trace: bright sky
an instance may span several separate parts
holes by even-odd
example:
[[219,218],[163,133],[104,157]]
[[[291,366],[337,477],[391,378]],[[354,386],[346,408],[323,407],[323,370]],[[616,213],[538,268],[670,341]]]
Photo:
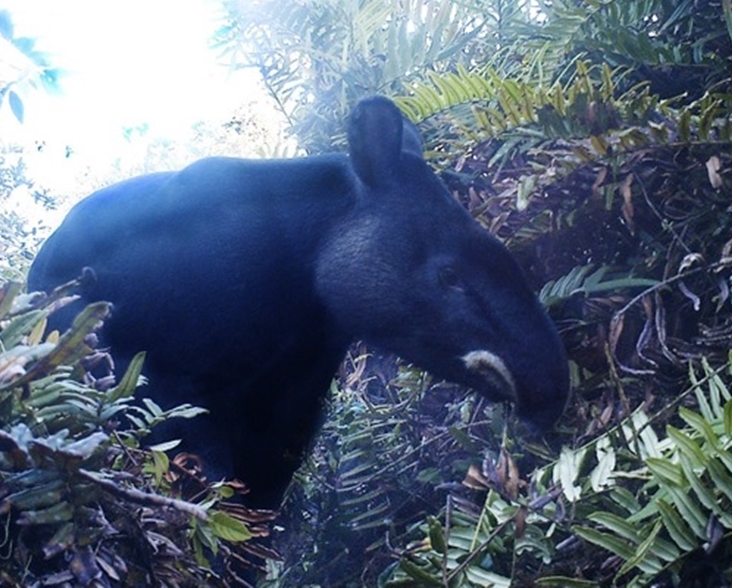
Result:
[[[220,2],[209,0],[0,0],[0,5],[9,9],[13,18],[16,36],[29,36],[37,39],[36,47],[51,55],[54,63],[69,72],[62,80],[63,100],[29,95],[26,127],[63,129],[72,135],[95,136],[114,131],[122,126],[149,122],[162,131],[173,131],[180,126],[206,117],[207,112],[236,104],[237,96],[223,90],[232,77],[208,45],[211,35],[221,23]],[[44,102],[41,120],[37,109]]]
[[[250,99],[259,92],[255,75],[246,71],[233,75],[222,63],[222,59],[208,47],[212,34],[222,24],[220,3],[215,0],[0,0],[0,7],[10,11],[15,29],[15,37],[26,36],[36,39],[36,48],[48,54],[54,65],[68,72],[61,80],[61,96],[50,96],[42,90],[24,93],[25,123],[17,125],[6,107],[2,109],[2,138],[32,146],[37,141],[45,142],[40,170],[58,181],[59,189],[73,181],[72,170],[80,161],[93,166],[95,161],[111,162],[126,147],[121,128],[149,124],[149,135],[172,138],[184,134],[193,122],[227,115],[237,105]],[[64,159],[66,144],[74,150],[74,163]]]

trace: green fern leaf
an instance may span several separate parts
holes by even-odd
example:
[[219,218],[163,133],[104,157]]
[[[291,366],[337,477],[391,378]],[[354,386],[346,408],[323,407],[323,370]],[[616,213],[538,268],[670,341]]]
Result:
[[712,490],[708,485],[704,483],[700,477],[703,472],[697,474],[688,457],[681,455],[679,457],[682,469],[691,488],[701,504],[707,509],[715,512],[718,510],[717,503],[717,498]]
[[732,401],[727,401],[724,407],[723,412],[724,433],[729,436],[732,435]]
[[648,536],[639,544],[634,553],[633,557],[627,559],[616,575],[616,578],[621,577],[635,567],[637,567],[643,571],[650,574],[657,574],[663,570],[663,563],[652,553],[652,547],[662,526],[660,519],[653,526]]
[[673,463],[669,460],[664,458],[656,458],[650,457],[645,460],[645,464],[653,475],[660,481],[665,484],[670,485],[676,488],[683,488],[685,480],[680,465]]
[[694,439],[684,432],[668,424],[666,431],[668,435],[675,444],[679,452],[687,456],[698,467],[704,467],[708,461],[708,457]]
[[671,538],[682,551],[687,552],[691,551],[697,548],[698,542],[690,528],[682,518],[678,515],[677,511],[664,500],[660,498],[655,502],[660,513],[665,527]]
[[[732,477],[722,464],[715,460],[711,460],[708,464],[707,469],[714,483],[715,487],[723,493],[728,501],[732,501]],[[723,516],[723,523],[728,529],[732,528],[732,516]],[[725,511],[722,512],[726,515]]]
[[[700,395],[703,399],[703,404],[706,409],[706,417],[700,414],[683,407],[679,407],[679,416],[693,429],[700,434],[711,448],[719,449],[719,440],[710,423],[719,420],[710,407],[704,395]],[[700,407],[703,405],[700,401]]]
[[689,525],[696,536],[706,541],[707,534],[706,531],[707,517],[702,511],[694,500],[693,501],[689,494],[676,487],[667,487],[668,494],[681,516]]
[[572,527],[572,531],[581,538],[604,549],[613,553],[626,561],[634,556],[635,550],[634,546],[630,543],[621,539],[614,535],[609,533],[604,533],[588,527],[578,527]]
[[627,522],[624,518],[618,516],[610,512],[595,512],[586,517],[590,520],[606,528],[622,538],[637,544],[641,542],[642,538],[638,531],[636,526]]

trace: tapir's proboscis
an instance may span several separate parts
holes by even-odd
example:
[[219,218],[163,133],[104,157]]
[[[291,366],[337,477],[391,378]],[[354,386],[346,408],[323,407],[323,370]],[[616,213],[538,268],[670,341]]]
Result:
[[349,153],[280,160],[250,160],[217,157],[201,160],[180,171],[140,176],[103,189],[77,204],[41,249],[29,273],[29,289],[48,291],[90,269],[77,302],[52,316],[52,327],[65,328],[73,315],[90,302],[104,300],[114,305],[100,336],[122,366],[138,351],[147,351],[145,370],[150,386],[141,390],[165,408],[186,402],[209,409],[208,414],[191,419],[171,419],[166,436],[184,440],[181,449],[200,455],[210,478],[238,477],[250,487],[249,506],[277,508],[291,477],[320,426],[329,385],[350,343],[358,339],[389,351],[443,379],[469,387],[493,401],[511,401],[521,418],[540,431],[552,426],[565,408],[569,388],[566,356],[556,330],[506,248],[484,230],[452,196],[423,159],[417,131],[385,97],[371,97],[356,104],[348,126]]

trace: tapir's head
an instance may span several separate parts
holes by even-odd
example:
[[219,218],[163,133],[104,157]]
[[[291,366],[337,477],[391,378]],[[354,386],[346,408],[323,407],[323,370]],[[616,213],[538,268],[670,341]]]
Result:
[[359,102],[351,117],[349,131],[350,159],[355,177],[356,203],[350,214],[333,232],[318,261],[318,290],[335,319],[348,334],[390,350],[439,377],[471,387],[494,401],[509,400],[517,405],[519,416],[541,430],[553,425],[563,411],[568,397],[568,368],[563,346],[551,321],[528,286],[520,268],[505,247],[491,236],[455,201],[422,158],[419,134],[390,101],[378,97]]

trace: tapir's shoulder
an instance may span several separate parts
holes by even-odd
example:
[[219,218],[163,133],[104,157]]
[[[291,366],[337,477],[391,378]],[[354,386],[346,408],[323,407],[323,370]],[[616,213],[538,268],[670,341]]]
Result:
[[331,153],[322,155],[300,156],[288,158],[274,158],[270,159],[244,158],[225,156],[217,156],[205,157],[195,161],[182,168],[178,173],[184,175],[192,174],[215,175],[223,173],[248,173],[267,172],[275,170],[304,169],[309,167],[315,169],[324,169],[330,167],[340,167],[348,165],[348,157],[342,153]]
[[328,154],[324,155],[278,159],[246,159],[230,157],[211,157],[198,160],[175,174],[172,180],[176,185],[176,190],[185,189],[203,190],[209,193],[217,189],[225,190],[254,191],[258,187],[265,188],[272,192],[304,191],[310,188],[322,191],[324,185],[330,185],[336,188],[341,184],[353,182],[353,173],[347,156],[343,154]]
[[246,201],[256,206],[256,201],[295,197],[317,198],[350,191],[354,179],[347,156],[339,154],[286,159],[247,159],[231,157],[209,157],[198,160],[178,171],[159,172],[133,177],[100,189],[78,203],[68,217],[87,218],[102,215],[107,218],[120,214],[125,218],[132,216],[151,220],[162,215],[185,214],[190,210]]

